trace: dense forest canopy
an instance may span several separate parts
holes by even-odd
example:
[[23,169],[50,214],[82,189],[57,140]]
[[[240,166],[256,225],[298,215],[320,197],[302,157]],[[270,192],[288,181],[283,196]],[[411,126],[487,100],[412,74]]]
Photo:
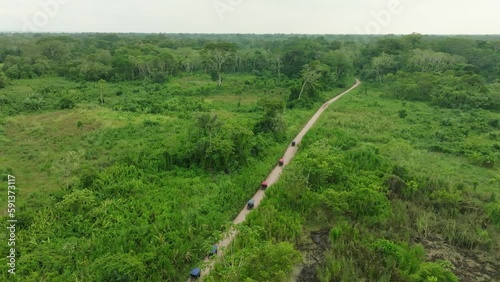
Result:
[[[183,281],[228,228],[232,219],[256,190],[287,145],[318,107],[359,79],[364,83],[326,115],[299,147],[299,154],[263,203],[240,228],[240,234],[232,250],[210,277],[213,281],[285,281],[304,258],[315,252],[318,265],[304,265],[301,275],[327,281],[455,281],[469,278],[481,271],[491,279],[500,279],[498,260],[500,236],[500,205],[498,201],[500,150],[500,36],[431,36],[418,34],[373,36],[351,35],[155,34],[87,34],[0,34],[0,169],[4,183],[10,174],[19,179],[18,224],[16,247],[16,281]],[[428,255],[447,248],[485,266],[484,270],[461,264],[449,254]],[[311,233],[323,243],[313,251],[304,248]],[[4,209],[8,203],[2,197],[0,203]],[[11,250],[3,243],[2,254]]]
[[[388,73],[403,77],[405,73],[426,73],[428,81],[420,84],[434,84],[434,80],[443,75],[450,76],[446,81],[457,78],[457,83],[453,82],[453,89],[435,89],[423,95],[408,93],[401,94],[410,99],[426,99],[450,107],[498,107],[498,102],[488,95],[485,83],[495,82],[500,75],[499,64],[500,40],[495,36],[475,38],[465,37],[423,36],[419,34],[380,37],[338,36],[242,35],[182,35],[154,34],[150,35],[132,34],[86,34],[76,35],[66,34],[48,35],[34,34],[18,35],[4,34],[0,39],[0,60],[6,79],[25,79],[47,76],[59,76],[76,81],[96,81],[103,80],[115,82],[146,79],[158,83],[165,82],[170,77],[201,72],[208,73],[221,85],[224,73],[244,73],[280,79],[282,74],[291,79],[307,76],[306,66],[316,60],[321,61],[332,74],[323,76],[322,84],[344,86],[346,78],[358,72],[363,80],[382,80]],[[466,91],[479,88],[487,101],[473,101],[467,97]],[[456,103],[438,102],[442,91],[464,101]],[[313,89],[315,83],[308,83]]]

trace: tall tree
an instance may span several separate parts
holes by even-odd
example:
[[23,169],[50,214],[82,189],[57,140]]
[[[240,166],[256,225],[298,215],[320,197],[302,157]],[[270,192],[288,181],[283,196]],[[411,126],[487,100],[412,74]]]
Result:
[[202,51],[203,60],[207,65],[216,75],[217,80],[217,84],[219,87],[222,86],[222,74],[225,64],[226,64],[233,59],[237,48],[236,44],[227,42],[221,42],[219,43],[207,43]]
[[377,76],[379,82],[382,82],[382,79],[384,75],[392,71],[395,71],[397,65],[397,61],[395,60],[394,56],[386,54],[387,53],[382,53],[380,56],[372,58],[372,66]]
[[314,61],[307,64],[305,65],[301,73],[303,80],[303,82],[302,87],[297,100],[300,100],[302,94],[306,86],[309,85],[313,87],[317,86],[320,79],[328,70],[328,66],[325,65],[318,61]]

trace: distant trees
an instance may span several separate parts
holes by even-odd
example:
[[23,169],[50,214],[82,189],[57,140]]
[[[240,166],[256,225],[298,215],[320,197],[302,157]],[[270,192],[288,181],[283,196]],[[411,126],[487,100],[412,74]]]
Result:
[[116,282],[121,281],[137,281],[146,279],[147,271],[145,266],[139,257],[129,253],[121,253],[116,254],[108,254],[99,258],[92,263],[91,268],[95,280],[102,281],[112,281]]
[[329,66],[332,72],[332,83],[341,87],[346,87],[346,80],[354,74],[354,54],[346,48],[341,48],[341,49],[330,51],[324,53],[320,56],[321,62]]
[[381,82],[383,81],[383,77],[387,74],[396,70],[397,66],[397,62],[394,56],[384,53],[383,52],[380,56],[372,58],[371,65],[376,75],[378,81]]
[[4,63],[2,69],[5,74],[8,78],[15,79],[26,79],[35,77],[35,73],[32,66],[33,62],[32,58],[9,55],[4,59]]
[[234,43],[224,42],[219,43],[207,43],[201,53],[204,62],[213,73],[218,86],[222,86],[222,73],[226,64],[230,62],[234,57],[237,47]]
[[435,52],[431,50],[424,50],[416,49],[412,51],[412,56],[409,57],[408,64],[410,69],[421,72],[441,72],[446,70],[453,69],[459,64],[466,64],[466,59],[462,57],[457,55],[453,56],[449,54],[440,52]]
[[426,37],[417,33],[411,35],[376,37],[362,44],[357,37],[337,36],[339,37],[282,36],[280,41],[266,36],[208,36],[204,38],[197,36],[153,36],[101,36],[97,35],[75,36],[42,36],[32,39],[16,40],[16,46],[0,47],[0,60],[4,63],[3,70],[6,76],[13,79],[30,78],[37,76],[56,75],[84,81],[97,81],[101,79],[112,81],[147,79],[152,82],[163,83],[171,76],[181,73],[193,74],[197,72],[209,73],[218,86],[222,84],[222,76],[223,72],[249,73],[261,76],[272,76],[281,80],[300,78],[304,66],[316,60],[328,66],[332,73],[332,84],[343,87],[347,77],[357,73],[365,80],[383,81],[385,75],[402,70],[409,72],[427,72],[452,70],[481,75],[489,82],[494,81],[500,74],[500,58],[498,44],[495,40],[479,40],[457,37]]
[[40,54],[46,58],[50,61],[54,62],[68,60],[70,52],[69,47],[70,49],[70,44],[68,44],[55,38],[47,38],[43,38],[37,41],[37,46],[39,49]]
[[278,79],[281,78],[282,71],[283,67],[283,54],[281,50],[272,50],[270,55],[270,59],[269,59],[273,69],[275,70],[277,75]]
[[182,67],[183,67],[184,71],[190,74],[192,74],[194,71],[199,70],[203,62],[203,59],[199,51],[193,49],[189,47],[184,47],[176,50],[176,53],[177,59]]
[[453,72],[449,72],[439,75],[420,72],[414,73],[399,72],[395,75],[389,75],[385,77],[388,84],[387,88],[392,95],[397,98],[409,100],[427,101],[439,106],[449,108],[458,108],[463,109],[470,108],[499,109],[500,106],[498,102],[500,95],[489,90],[484,79],[478,75],[470,75],[456,76]]

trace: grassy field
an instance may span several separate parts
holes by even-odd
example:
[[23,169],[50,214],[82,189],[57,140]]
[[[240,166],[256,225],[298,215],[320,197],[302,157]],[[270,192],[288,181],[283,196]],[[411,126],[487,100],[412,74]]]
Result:
[[[90,167],[113,161],[118,155],[123,154],[130,148],[145,146],[161,147],[185,136],[186,128],[195,113],[190,113],[191,116],[184,116],[182,109],[174,109],[164,114],[153,114],[139,108],[136,112],[114,110],[118,106],[145,95],[147,87],[108,83],[106,87],[106,105],[102,106],[86,96],[89,92],[94,93],[93,84],[87,85],[87,92],[80,92],[79,84],[58,78],[13,81],[12,87],[0,90],[0,95],[20,102],[28,97],[30,93],[46,88],[51,89],[57,85],[58,93],[48,93],[45,98],[47,102],[46,110],[39,113],[22,114],[2,119],[3,132],[1,141],[4,149],[0,161],[4,170],[10,171],[18,177],[22,191],[21,197],[27,197],[32,191],[51,192],[60,189],[63,181],[52,167],[68,151],[83,151],[84,157],[80,167]],[[164,89],[152,94],[157,99],[163,90],[168,93],[181,89],[194,89],[204,87],[213,93],[199,98],[189,93],[163,94],[168,102],[183,98],[189,101],[200,101],[204,110],[216,113],[224,120],[232,120],[242,123],[258,119],[257,101],[269,94],[285,98],[285,88],[277,88],[269,93],[244,86],[244,81],[252,80],[252,76],[236,77],[228,76],[226,83],[231,85],[228,90],[214,88],[212,83],[205,77],[187,77],[175,79]],[[285,118],[289,129],[287,134],[290,138],[295,135],[314,111],[297,109],[285,111]],[[64,95],[69,95],[79,102],[74,110],[56,110],[54,100]],[[155,125],[154,131],[143,124],[152,121]],[[324,95],[329,96],[341,91],[339,88]],[[0,207],[5,207],[6,201],[3,197],[0,201]],[[116,91],[123,91],[122,96],[115,96]],[[134,135],[128,135],[128,131],[133,131]],[[182,106],[182,101],[175,105]]]
[[[357,90],[334,104],[319,120],[316,130],[324,138],[323,132],[334,136],[336,132],[344,132],[348,135],[354,136],[356,142],[374,145],[379,149],[381,154],[421,175],[433,175],[447,180],[455,185],[464,184],[467,188],[485,192],[500,192],[500,169],[497,164],[492,168],[485,167],[472,154],[468,154],[468,150],[474,149],[491,153],[494,164],[500,163],[500,151],[498,147],[500,134],[500,129],[487,125],[500,117],[497,113],[480,110],[466,112],[437,108],[424,103],[414,102],[403,102],[396,100],[379,98],[383,91],[373,91],[366,96],[361,90]],[[399,112],[405,110],[406,116],[401,118]],[[317,141],[312,133],[312,140]]]

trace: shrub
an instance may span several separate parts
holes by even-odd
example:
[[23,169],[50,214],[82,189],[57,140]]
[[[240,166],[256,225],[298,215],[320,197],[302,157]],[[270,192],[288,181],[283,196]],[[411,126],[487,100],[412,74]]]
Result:
[[38,94],[34,93],[32,93],[24,100],[23,101],[23,108],[28,111],[33,111],[40,110],[43,106],[45,103],[42,96]]
[[411,281],[414,282],[440,281],[459,282],[458,278],[454,275],[450,269],[453,269],[453,266],[447,261],[439,261],[437,262],[427,262],[422,264],[417,274],[411,276]]
[[143,123],[144,126],[155,126],[159,125],[159,122],[150,120],[148,119],[149,120],[144,120]]
[[11,103],[10,99],[7,97],[3,95],[1,96],[0,97],[0,106],[3,105],[7,105]]
[[145,280],[146,268],[141,260],[131,254],[108,254],[99,258],[93,262],[91,266],[92,272],[94,274],[97,281],[143,281]]
[[398,112],[400,118],[406,118],[408,115],[407,111],[405,110],[407,109],[403,109]]
[[74,108],[75,104],[73,101],[68,98],[62,98],[59,102],[59,109],[63,110],[66,109],[70,109]]

